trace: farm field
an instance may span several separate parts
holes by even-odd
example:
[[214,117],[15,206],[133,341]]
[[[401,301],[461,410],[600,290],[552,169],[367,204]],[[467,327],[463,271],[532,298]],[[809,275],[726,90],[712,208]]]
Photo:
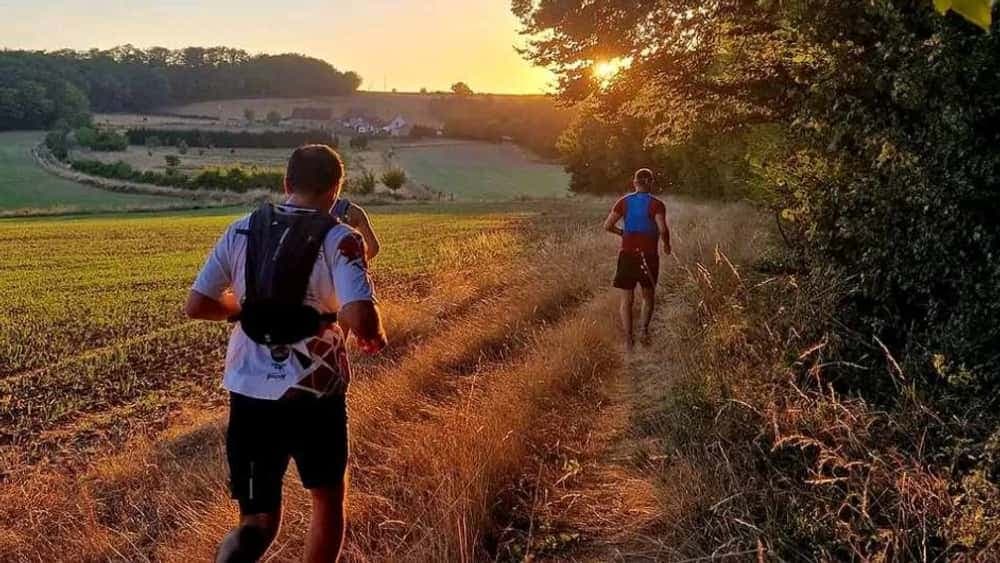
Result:
[[[351,390],[352,459],[348,561],[513,558],[523,549],[555,555],[578,548],[563,524],[532,530],[525,524],[534,490],[572,461],[609,406],[609,392],[623,375],[608,284],[615,241],[595,229],[609,201],[572,201],[491,204],[463,203],[370,208],[385,249],[373,266],[392,343],[389,353],[373,359],[357,358]],[[184,321],[179,306],[209,246],[239,211],[208,210],[178,214],[0,221],[0,262],[13,266],[0,272],[0,304],[4,309],[0,377],[0,523],[0,560],[207,560],[236,513],[226,491],[224,454],[225,396],[218,387],[227,326]],[[701,259],[720,223],[733,218],[708,206],[678,203],[673,224],[691,237],[677,242],[689,259]],[[287,481],[284,530],[275,547],[275,561],[298,559],[309,502],[291,473]],[[558,480],[554,490],[581,486],[575,478]],[[490,515],[499,502],[510,510]]]
[[[568,194],[569,177],[559,165],[541,162],[514,145],[467,141],[394,142],[381,140],[373,142],[367,150],[359,151],[344,146],[337,150],[344,157],[348,175],[353,177],[367,170],[378,176],[391,165],[403,168],[413,182],[453,196],[455,200],[474,201],[500,201],[523,197],[543,198],[564,197]],[[234,166],[269,168],[282,168],[287,161],[290,149],[192,149],[185,155],[180,155],[179,171],[192,174],[203,169]],[[145,147],[131,146],[124,152],[98,152],[76,149],[71,152],[71,158],[98,160],[107,163],[123,161],[139,170],[166,171],[165,156],[178,154],[175,147],[160,147],[150,150]]]
[[568,194],[569,178],[561,166],[537,161],[517,146],[510,144],[499,144],[465,142],[452,145],[401,146],[396,149],[394,158],[418,183],[427,184],[437,190],[454,194],[457,199],[470,200],[500,200],[521,197],[564,197]]
[[185,204],[184,200],[165,197],[125,194],[109,192],[55,177],[41,169],[34,161],[29,151],[44,138],[44,133],[36,132],[0,132],[0,214],[10,214],[28,210],[64,213],[146,209],[181,205]]

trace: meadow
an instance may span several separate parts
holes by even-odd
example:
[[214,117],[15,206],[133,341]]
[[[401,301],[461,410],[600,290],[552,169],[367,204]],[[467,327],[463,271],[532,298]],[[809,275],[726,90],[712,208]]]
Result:
[[453,194],[457,199],[472,200],[509,199],[519,197],[547,198],[552,197],[563,197],[568,194],[569,178],[560,165],[541,162],[513,144],[500,144],[463,142],[452,145],[400,146],[395,149],[394,158],[412,177],[416,182],[429,185],[435,189]]
[[0,136],[0,215],[25,213],[30,210],[34,212],[55,213],[115,211],[171,207],[185,204],[184,200],[165,197],[116,193],[101,190],[57,177],[42,170],[31,156],[31,149],[38,145],[44,137],[44,132],[2,132]]

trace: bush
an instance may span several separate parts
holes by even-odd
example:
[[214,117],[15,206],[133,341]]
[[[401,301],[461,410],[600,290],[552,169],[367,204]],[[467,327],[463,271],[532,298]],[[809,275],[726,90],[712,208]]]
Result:
[[77,145],[99,152],[118,152],[126,150],[128,145],[127,138],[113,130],[96,130],[90,127],[80,127],[73,132]]
[[407,182],[407,176],[405,171],[399,168],[393,168],[384,172],[381,177],[382,183],[393,192],[398,191]]
[[186,155],[188,152],[189,148],[187,143],[186,143],[183,139],[178,142],[177,146],[178,152],[181,155]]
[[377,182],[375,175],[369,170],[363,168],[361,174],[357,176],[348,179],[345,183],[344,189],[349,193],[361,195],[368,195],[374,193]]
[[58,130],[54,131],[51,131],[46,135],[45,144],[54,157],[60,160],[64,160],[68,155],[68,144],[66,138],[67,135],[65,131]]
[[176,155],[165,155],[164,158],[167,168],[176,168],[180,163],[180,157]]
[[351,138],[349,145],[352,149],[360,150],[364,150],[368,148],[369,142],[369,138],[363,135],[359,135]]
[[206,169],[191,177],[186,176],[173,167],[162,173],[154,171],[139,171],[122,161],[110,164],[94,160],[76,160],[71,163],[72,168],[82,173],[106,178],[188,189],[210,189],[240,192],[240,193],[255,189],[267,189],[273,191],[280,191],[282,185],[283,171],[278,169],[262,169],[254,168],[246,169],[236,166],[225,169]]
[[321,130],[299,131],[264,131],[260,132],[240,131],[209,131],[196,129],[184,130],[162,130],[143,128],[128,129],[126,135],[130,144],[150,146],[150,139],[157,143],[177,146],[183,140],[189,147],[212,148],[293,148],[306,144],[332,144],[335,140],[330,132]]

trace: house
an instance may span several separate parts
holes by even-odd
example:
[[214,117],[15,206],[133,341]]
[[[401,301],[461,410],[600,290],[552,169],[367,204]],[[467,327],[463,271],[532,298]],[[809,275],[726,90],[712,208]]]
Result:
[[400,137],[409,135],[412,127],[402,116],[398,115],[390,122],[382,128],[382,131],[392,137]]
[[379,119],[365,116],[356,115],[350,116],[344,116],[340,123],[341,127],[355,133],[362,135],[377,135],[381,133],[382,129],[382,123]]

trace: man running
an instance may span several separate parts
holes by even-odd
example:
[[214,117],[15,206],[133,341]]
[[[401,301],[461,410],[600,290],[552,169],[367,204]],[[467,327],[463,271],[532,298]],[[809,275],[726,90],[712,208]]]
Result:
[[350,376],[342,328],[356,335],[361,349],[374,354],[387,344],[368,271],[360,234],[328,215],[340,192],[344,172],[341,158],[328,146],[313,145],[298,148],[289,159],[284,184],[287,200],[283,205],[266,205],[229,226],[209,256],[190,292],[185,312],[193,319],[237,322],[230,339],[225,362],[224,386],[230,393],[230,410],[226,444],[231,493],[240,506],[240,525],[223,539],[217,554],[217,562],[257,561],[266,551],[278,532],[281,514],[282,481],[290,458],[294,458],[303,486],[312,493],[312,515],[305,553],[307,562],[336,562],[343,542],[345,482],[348,451],[346,389]]
[[[620,317],[625,334],[626,349],[631,351],[633,347],[633,314],[634,292],[637,285],[641,287],[643,342],[648,344],[650,327],[655,303],[655,290],[659,274],[659,240],[663,240],[663,251],[668,256],[671,252],[670,235],[666,220],[665,203],[650,194],[654,184],[653,171],[644,168],[637,171],[633,179],[634,192],[623,197],[614,206],[604,224],[606,230],[622,237],[622,245],[618,260],[617,270],[613,286],[621,291]],[[618,227],[618,223],[623,220],[623,227]]]
[[354,229],[360,233],[365,243],[365,249],[366,255],[369,261],[375,258],[378,254],[380,250],[380,243],[375,233],[368,216],[362,207],[341,196],[331,209],[331,215]]

